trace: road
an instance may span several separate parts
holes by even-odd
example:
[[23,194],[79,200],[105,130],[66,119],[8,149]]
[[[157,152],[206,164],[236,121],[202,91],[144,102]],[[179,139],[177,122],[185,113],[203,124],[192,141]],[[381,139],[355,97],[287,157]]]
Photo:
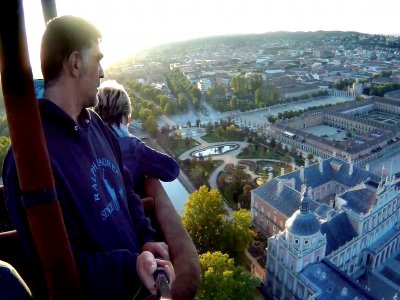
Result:
[[205,101],[201,104],[208,110],[208,115],[201,112],[196,112],[192,106],[189,107],[189,111],[186,113],[169,116],[163,115],[159,120],[159,125],[162,126],[168,124],[170,127],[175,126],[185,126],[189,120],[193,126],[198,118],[201,122],[203,124],[218,121],[225,119],[229,116],[233,116],[234,122],[240,126],[246,126],[256,128],[256,127],[266,125],[268,122],[267,118],[271,115],[277,115],[282,112],[291,110],[294,111],[302,110],[314,106],[320,106],[328,104],[337,104],[343,102],[353,101],[354,99],[350,97],[338,96],[328,96],[307,100],[274,105],[268,108],[264,108],[251,111],[242,112],[238,110],[230,111],[221,113],[216,111]]

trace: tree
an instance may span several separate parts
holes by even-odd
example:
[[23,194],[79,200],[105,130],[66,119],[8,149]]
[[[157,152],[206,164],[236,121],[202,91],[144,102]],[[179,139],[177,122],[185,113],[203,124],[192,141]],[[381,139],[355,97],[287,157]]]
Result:
[[182,111],[186,111],[187,109],[187,103],[186,96],[182,93],[181,92],[178,96],[178,105],[180,110]]
[[206,186],[201,186],[198,191],[191,194],[188,201],[185,205],[182,221],[190,235],[199,253],[204,253],[208,251],[221,251],[227,254],[239,262],[244,262],[244,257],[245,251],[251,243],[254,233],[250,228],[252,220],[251,213],[244,209],[233,212],[233,218],[228,220],[228,215],[224,207],[222,198],[219,192],[214,189],[208,190]]
[[272,115],[268,116],[268,121],[271,123],[275,123],[277,120],[277,116],[275,115]]
[[193,241],[199,253],[203,253],[207,251],[214,251],[220,249],[220,242],[227,212],[224,208],[222,197],[218,191],[214,189],[208,190],[207,186],[202,186],[196,191],[189,195],[189,200],[185,203],[182,221]]
[[143,123],[142,126],[143,130],[147,131],[150,135],[154,136],[158,131],[158,125],[155,118],[153,116],[149,116]]
[[230,105],[231,109],[236,109],[238,105],[237,97],[235,96],[233,96],[230,101]]
[[207,99],[212,99],[214,95],[214,89],[212,88],[208,88],[205,95]]
[[262,76],[259,74],[252,74],[248,79],[249,85],[252,92],[253,93],[262,86],[263,80]]
[[165,113],[168,114],[174,114],[176,111],[176,107],[174,103],[169,102],[169,103],[166,104],[164,110]]
[[250,209],[251,201],[251,190],[254,189],[253,185],[249,184],[245,184],[243,187],[243,192],[241,198],[240,196],[240,201],[239,201],[241,205],[241,208]]
[[233,212],[233,218],[225,224],[223,232],[223,247],[222,251],[227,254],[231,257],[235,259],[235,261],[240,263],[244,263],[245,259],[245,251],[250,245],[255,234],[253,230],[250,227],[252,223],[252,218],[250,212],[245,209],[241,209]]
[[206,133],[209,134],[211,133],[213,129],[213,126],[210,120],[207,124],[206,129]]
[[238,75],[240,76],[234,76],[231,80],[231,85],[234,91],[235,95],[236,95],[240,96],[245,94],[247,91],[247,82],[246,78],[242,75]]
[[273,137],[272,137],[269,143],[269,145],[273,150],[276,146],[276,139]]
[[139,116],[142,121],[146,121],[151,115],[152,117],[152,113],[151,109],[147,108],[142,108],[139,113]]
[[[0,136],[0,162],[3,162],[6,155],[8,149],[10,145],[10,138],[4,136]],[[2,163],[0,166],[0,171],[2,171]]]
[[212,253],[208,252],[200,256],[201,273],[202,279],[196,298],[200,300],[219,300],[236,299],[249,300],[253,299],[253,291],[259,284],[259,280],[253,277],[240,266],[235,266],[233,259],[229,258],[229,256],[220,252],[216,252]]
[[232,173],[232,180],[230,185],[232,186],[233,195],[233,199],[232,199],[236,204],[237,202],[238,204],[240,195],[242,194],[244,185],[248,183],[249,177],[249,175],[241,168],[237,165],[236,165]]
[[[0,136],[5,136],[9,137],[9,130],[8,126],[7,119],[6,117],[0,117]],[[2,113],[1,109],[2,109],[0,104],[0,114]]]
[[204,177],[204,172],[203,168],[199,165],[195,165],[194,167],[190,169],[190,177],[193,182],[194,186],[199,187],[201,184],[202,180]]
[[258,107],[262,107],[264,104],[264,102],[261,90],[260,89],[256,89],[258,90],[255,90],[255,105]]
[[277,88],[270,84],[269,84],[264,87],[263,88],[264,92],[266,96],[265,97],[266,105],[269,106],[273,105],[277,103],[279,99],[279,93],[277,89]]
[[165,109],[165,106],[170,102],[169,98],[165,95],[158,95],[157,98],[157,100],[159,104],[162,109]]
[[193,87],[191,91],[192,98],[195,98],[199,100],[201,97],[201,92],[197,87]]

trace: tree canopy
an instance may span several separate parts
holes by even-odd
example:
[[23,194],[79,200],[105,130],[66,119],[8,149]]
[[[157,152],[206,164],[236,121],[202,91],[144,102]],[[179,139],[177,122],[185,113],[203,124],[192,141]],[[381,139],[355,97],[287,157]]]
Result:
[[207,300],[223,300],[234,299],[249,300],[253,299],[253,290],[257,287],[259,283],[258,279],[254,278],[251,274],[247,272],[240,266],[235,266],[234,261],[226,254],[219,252],[212,253],[208,252],[200,255],[200,260],[202,280],[200,287],[196,296],[196,299]]
[[189,198],[184,207],[184,214],[182,218],[182,221],[193,241],[199,253],[218,250],[220,247],[220,243],[226,215],[226,211],[223,205],[222,198],[218,191],[214,189],[208,190],[207,186],[201,186],[198,190],[191,194],[190,194]]
[[242,75],[238,75],[240,76],[236,76],[232,77],[231,81],[231,85],[234,91],[235,95],[240,96],[241,96],[247,93],[247,87],[248,87],[246,78]]
[[250,245],[255,234],[253,230],[250,227],[252,223],[252,219],[251,214],[246,209],[242,209],[233,212],[233,217],[231,221],[226,222],[223,232],[224,233],[222,241],[222,251],[232,257],[237,261],[244,264],[245,254],[245,249]]
[[[0,162],[3,162],[6,155],[8,149],[10,145],[10,138],[4,136],[0,136]],[[2,171],[2,163],[0,166],[0,171]]]
[[207,186],[201,186],[198,190],[191,194],[184,208],[183,223],[191,237],[199,253],[221,251],[227,254],[238,262],[243,262],[245,250],[251,243],[255,232],[250,228],[252,220],[250,212],[244,209],[233,212],[233,217],[230,219],[227,212],[224,208],[223,200],[219,192],[214,189],[208,190]]

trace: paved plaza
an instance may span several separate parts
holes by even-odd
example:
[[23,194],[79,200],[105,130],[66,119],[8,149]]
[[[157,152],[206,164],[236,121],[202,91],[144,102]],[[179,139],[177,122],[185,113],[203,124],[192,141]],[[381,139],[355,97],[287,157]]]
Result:
[[309,127],[303,130],[305,132],[312,134],[316,136],[323,137],[329,140],[334,141],[332,140],[338,141],[342,141],[346,139],[346,135],[347,131],[345,130],[341,130],[335,127],[327,125],[317,125],[315,126]]

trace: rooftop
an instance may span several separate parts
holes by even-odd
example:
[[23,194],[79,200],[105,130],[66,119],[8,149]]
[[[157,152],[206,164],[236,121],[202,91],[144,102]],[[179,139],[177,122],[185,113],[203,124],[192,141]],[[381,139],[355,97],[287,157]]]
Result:
[[[322,167],[322,173],[320,170],[319,163],[314,164],[304,168],[304,181],[301,180],[301,171],[299,170],[289,173],[273,179],[265,184],[253,190],[251,192],[289,218],[291,217],[300,206],[301,202],[301,185],[305,183],[308,187],[315,188],[332,181],[339,183],[349,188],[367,180],[378,181],[378,178],[373,174],[357,166],[353,166],[353,172],[349,176],[349,164],[345,163],[334,158],[321,161]],[[314,212],[320,204],[313,200],[310,200],[310,210]],[[294,178],[294,187],[291,186],[291,182],[293,183]]]
[[[327,240],[326,251],[326,255],[328,255],[333,251],[344,245],[355,237],[357,236],[357,232],[353,228],[345,212],[343,212],[332,218],[330,221],[329,221],[322,224],[321,229],[322,234],[326,234]],[[346,230],[338,230],[338,229],[346,228]]]
[[355,284],[355,283],[336,267],[327,261],[323,260],[320,262],[308,265],[305,269],[301,271],[301,275],[314,284],[319,289],[320,295],[314,299],[356,299],[356,297],[363,299],[373,299],[373,297],[360,287]]
[[376,190],[369,189],[363,182],[340,195],[341,198],[348,202],[342,207],[348,208],[355,212],[359,214],[367,214],[370,210],[377,202],[376,197]]
[[320,231],[321,225],[314,214],[309,209],[310,200],[306,192],[303,192],[300,209],[295,212],[286,222],[285,226],[288,232],[294,235],[303,236],[310,236],[315,234]]

